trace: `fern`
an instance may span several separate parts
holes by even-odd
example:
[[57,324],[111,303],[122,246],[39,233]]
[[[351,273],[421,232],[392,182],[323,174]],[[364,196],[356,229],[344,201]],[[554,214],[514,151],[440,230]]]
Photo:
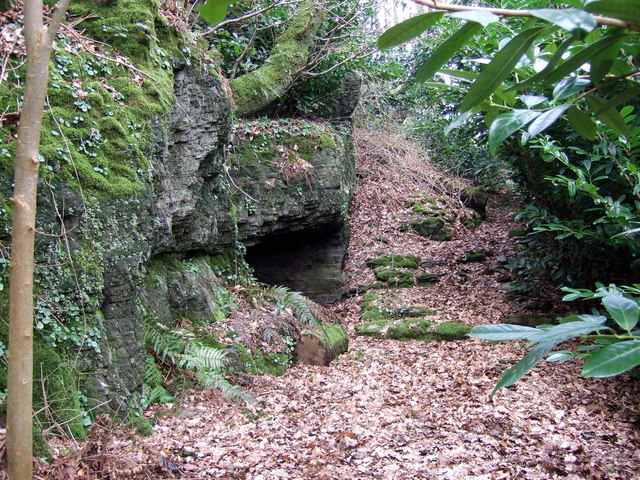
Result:
[[164,381],[163,375],[157,367],[155,359],[152,355],[146,355],[145,360],[145,373],[144,384],[153,387],[159,386],[163,385]]
[[202,345],[194,344],[185,345],[184,353],[178,353],[174,354],[174,362],[181,368],[197,371],[206,368],[213,370],[219,370],[224,367],[226,354],[222,350]]
[[298,292],[291,291],[285,287],[279,286],[271,286],[266,289],[264,293],[267,298],[270,298],[276,302],[276,306],[282,309],[290,309],[292,313],[298,320],[302,324],[311,328],[319,328],[319,324],[318,320],[311,309],[308,299]]
[[217,371],[216,371],[205,368],[197,371],[196,376],[200,383],[207,388],[215,388],[221,392],[225,397],[233,401],[243,401],[252,403],[256,400],[248,391],[236,385],[232,384],[227,380]]
[[145,407],[146,407],[154,403],[164,404],[162,403],[170,403],[175,401],[175,397],[174,397],[162,386],[158,386],[153,388],[146,392],[146,402]]
[[163,376],[156,364],[155,359],[152,355],[147,355],[145,359],[145,377],[143,387],[143,399],[142,403],[145,408],[154,403],[166,403],[173,402],[175,399],[165,388],[163,384],[164,380]]
[[[207,388],[212,387],[217,388],[224,395],[232,400],[251,400],[251,395],[240,387],[230,384],[219,371],[227,364],[226,353],[220,349],[201,344],[192,332],[172,329],[155,322],[147,322],[145,330],[145,342],[162,361],[169,361],[179,368],[194,371],[200,384]],[[158,371],[153,357],[148,355],[145,379],[147,401],[151,403],[155,401],[162,401],[170,396],[162,385],[162,374]]]

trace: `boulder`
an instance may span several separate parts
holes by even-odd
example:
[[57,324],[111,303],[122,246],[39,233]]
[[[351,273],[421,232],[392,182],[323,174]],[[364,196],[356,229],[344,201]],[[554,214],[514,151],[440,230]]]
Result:
[[488,201],[489,195],[485,189],[477,187],[470,187],[463,190],[460,194],[460,199],[464,205],[478,212],[483,220],[486,219],[486,206]]

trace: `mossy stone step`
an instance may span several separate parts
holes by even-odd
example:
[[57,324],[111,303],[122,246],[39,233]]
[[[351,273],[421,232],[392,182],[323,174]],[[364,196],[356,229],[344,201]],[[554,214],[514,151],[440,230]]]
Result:
[[414,339],[426,341],[454,341],[466,339],[472,328],[463,323],[453,322],[447,322],[437,325],[431,320],[423,318],[411,318],[407,319],[378,319],[363,325],[356,326],[356,334],[360,336],[367,336],[380,339],[410,340]]
[[374,258],[371,258],[366,261],[367,266],[372,267],[381,267],[404,268],[417,269],[420,264],[420,258],[414,255],[408,255],[390,254],[392,255],[378,256]]

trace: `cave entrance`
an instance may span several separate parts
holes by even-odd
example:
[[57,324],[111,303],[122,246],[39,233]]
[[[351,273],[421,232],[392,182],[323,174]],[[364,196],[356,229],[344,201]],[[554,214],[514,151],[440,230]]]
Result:
[[335,230],[315,230],[292,233],[265,238],[261,243],[247,248],[246,260],[254,270],[257,279],[266,284],[283,286],[302,293],[319,304],[325,305],[334,303],[341,298],[343,278],[342,269],[348,243],[348,232],[346,227]]

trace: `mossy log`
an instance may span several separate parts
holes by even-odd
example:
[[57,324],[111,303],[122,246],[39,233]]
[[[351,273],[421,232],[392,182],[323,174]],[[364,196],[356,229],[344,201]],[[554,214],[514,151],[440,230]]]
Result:
[[322,7],[310,2],[304,2],[290,20],[290,25],[277,40],[269,57],[261,67],[232,81],[231,85],[236,114],[240,117],[247,117],[265,108],[284,94],[294,82],[297,72],[306,65],[318,31],[325,19],[325,12]]
[[299,363],[322,366],[326,366],[335,358],[340,354],[346,352],[348,348],[348,339],[347,335],[339,325],[333,325],[329,326],[322,326],[319,332],[310,330],[303,332],[296,345],[295,352],[295,361]]

